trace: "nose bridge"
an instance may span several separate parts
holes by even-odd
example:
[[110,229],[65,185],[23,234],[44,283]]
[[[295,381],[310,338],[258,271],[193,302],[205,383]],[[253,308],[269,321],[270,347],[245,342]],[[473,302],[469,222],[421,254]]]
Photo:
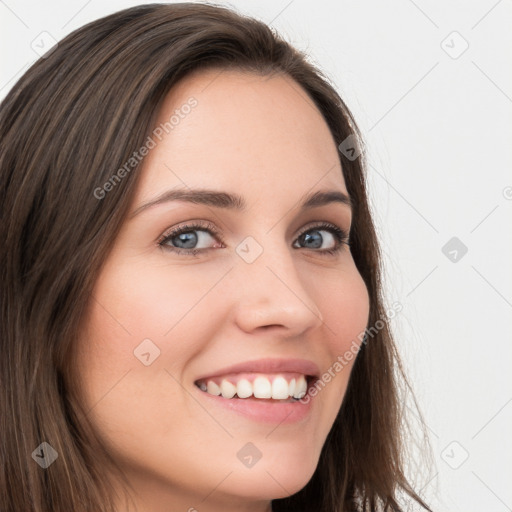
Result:
[[238,258],[234,269],[240,289],[236,310],[236,321],[244,330],[251,330],[261,326],[280,326],[290,331],[290,336],[320,325],[324,321],[319,308],[304,285],[295,265],[291,248],[275,232],[268,235],[258,235],[263,244],[251,236],[246,237],[236,248]]

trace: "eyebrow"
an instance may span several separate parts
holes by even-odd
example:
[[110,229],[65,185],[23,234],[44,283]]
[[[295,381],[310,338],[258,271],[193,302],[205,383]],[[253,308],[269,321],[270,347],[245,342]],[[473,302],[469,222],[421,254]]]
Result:
[[[180,201],[203,205],[242,212],[246,210],[247,204],[242,196],[235,193],[230,193],[221,191],[206,189],[174,189],[165,192],[154,199],[141,205],[131,214],[131,218],[148,209],[157,205],[173,201]],[[324,190],[304,195],[301,199],[302,203],[300,207],[301,211],[334,203],[345,205],[352,209],[353,205],[350,197],[342,191],[332,190]]]

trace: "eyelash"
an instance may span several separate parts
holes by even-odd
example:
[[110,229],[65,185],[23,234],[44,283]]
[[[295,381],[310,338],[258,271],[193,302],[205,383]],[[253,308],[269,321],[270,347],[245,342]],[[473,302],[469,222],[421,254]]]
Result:
[[[197,249],[184,249],[170,246],[165,244],[170,240],[182,234],[197,230],[206,231],[224,245],[224,241],[213,224],[208,222],[204,224],[200,223],[186,224],[175,229],[159,238],[158,242],[158,246],[165,250],[180,254],[191,255],[195,255],[200,252],[205,252],[215,248]],[[335,248],[322,250],[310,249],[324,256],[330,256],[335,255],[341,251],[344,245],[350,246],[348,233],[345,230],[333,224],[326,222],[322,222],[316,225],[309,226],[300,232],[297,239],[309,231],[320,230],[324,230],[328,231],[334,236],[336,243]]]

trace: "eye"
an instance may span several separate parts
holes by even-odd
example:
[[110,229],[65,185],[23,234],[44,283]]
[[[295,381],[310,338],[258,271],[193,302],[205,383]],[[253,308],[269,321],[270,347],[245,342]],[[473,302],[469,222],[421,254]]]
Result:
[[[214,248],[222,248],[224,245],[220,235],[214,225],[208,222],[206,223],[197,222],[199,223],[188,224],[178,227],[163,235],[158,241],[158,245],[164,249],[179,254],[191,255],[195,256],[198,252],[204,252]],[[317,225],[308,227],[302,231],[296,240],[299,243],[305,244],[307,249],[311,249],[322,255],[332,255],[338,253],[345,245],[349,246],[348,237],[346,231],[335,225],[327,222],[323,222]],[[212,247],[207,247],[209,237],[221,241]],[[319,250],[325,241],[330,242],[331,247]],[[206,247],[197,247],[197,244],[202,245],[206,245]],[[327,236],[319,234],[327,232]],[[202,232],[202,236],[197,235]]]
[[[304,243],[308,249],[317,249],[323,244],[325,240],[335,242],[330,248],[315,251],[322,255],[334,255],[341,251],[344,245],[349,246],[349,236],[345,230],[333,224],[325,222],[319,224],[314,226],[309,226],[297,237],[297,242]],[[328,233],[328,237],[318,234],[323,232],[324,233]]]
[[[214,247],[195,247],[199,243],[205,243],[205,239],[214,236],[218,238],[222,244],[219,234],[213,224],[209,223],[199,223],[187,224],[179,227],[172,230],[158,241],[158,245],[167,250],[181,254],[190,254],[194,255],[198,252],[202,251],[206,251]],[[204,234],[202,236],[197,236],[198,231]],[[206,244],[209,242],[206,239]]]

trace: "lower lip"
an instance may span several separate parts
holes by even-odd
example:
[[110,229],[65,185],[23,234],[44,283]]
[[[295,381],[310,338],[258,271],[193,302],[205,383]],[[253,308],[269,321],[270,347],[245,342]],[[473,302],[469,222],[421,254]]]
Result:
[[237,398],[229,399],[219,396],[212,395],[203,391],[196,387],[198,393],[210,403],[215,404],[242,415],[254,421],[265,423],[280,424],[289,424],[298,422],[305,419],[311,411],[312,397],[309,396],[307,402],[303,402],[300,400],[293,402],[283,402],[258,399],[253,397],[244,399]]

